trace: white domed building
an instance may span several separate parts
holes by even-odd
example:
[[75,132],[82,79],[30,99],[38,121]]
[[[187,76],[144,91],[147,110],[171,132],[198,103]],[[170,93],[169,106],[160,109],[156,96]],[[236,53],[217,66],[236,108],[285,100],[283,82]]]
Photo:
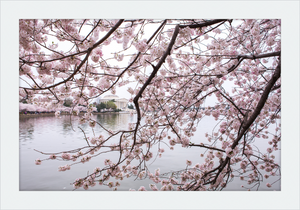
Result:
[[99,100],[99,103],[104,102],[102,103],[109,101],[114,100],[115,105],[116,103],[117,109],[121,109],[123,110],[127,109],[127,105],[129,101],[128,100],[124,98],[120,98],[116,95],[107,95],[105,96]]

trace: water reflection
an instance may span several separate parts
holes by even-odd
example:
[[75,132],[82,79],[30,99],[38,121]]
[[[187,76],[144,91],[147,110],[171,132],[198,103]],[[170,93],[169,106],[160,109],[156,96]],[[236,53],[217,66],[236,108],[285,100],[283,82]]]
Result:
[[67,116],[69,117],[63,117],[62,119],[62,123],[64,134],[67,134],[71,131],[73,131],[72,119],[71,116]]
[[[70,183],[77,178],[85,176],[88,171],[93,171],[95,167],[102,167],[103,160],[107,158],[111,159],[115,158],[115,152],[107,153],[98,156],[96,160],[88,162],[84,164],[76,164],[70,171],[62,172],[58,172],[58,167],[67,164],[65,161],[46,161],[37,167],[33,161],[38,158],[44,159],[48,157],[37,153],[34,149],[45,152],[53,153],[57,152],[70,150],[85,146],[87,144],[84,138],[84,135],[78,126],[82,128],[87,136],[93,135],[93,129],[86,124],[79,125],[78,116],[72,116],[72,123],[69,116],[64,115],[59,118],[54,117],[40,117],[24,119],[20,119],[19,124],[20,134],[19,132],[20,142],[20,190],[74,190]],[[165,153],[163,153],[162,158],[157,158],[152,164],[152,161],[147,164],[150,171],[154,171],[155,168],[160,168],[162,173],[179,170],[183,168],[187,159],[191,160],[194,164],[202,162],[204,158],[200,157],[200,153],[206,152],[204,150],[196,147],[187,149],[183,148],[179,145],[174,145],[174,151],[170,151],[170,148],[164,144],[153,145],[154,158],[159,148],[165,149]],[[128,123],[136,121],[136,115],[132,116],[128,114],[99,114],[92,117],[107,129],[115,130],[120,130],[127,129]],[[193,141],[197,144],[204,139],[204,134],[210,131],[212,125],[216,122],[208,118],[200,122],[194,137]],[[138,189],[140,185],[148,186],[150,181],[146,180],[134,181],[134,178],[124,179],[119,190],[127,191],[130,188]],[[241,190],[240,186],[242,183],[238,180],[230,184],[226,190]],[[95,135],[103,134],[107,133],[99,126],[95,126],[94,131]],[[109,188],[98,185],[90,190],[110,190]],[[259,148],[263,151],[269,146],[261,144]],[[277,186],[271,189],[280,190],[280,181]],[[260,190],[270,190],[265,188],[262,183]],[[268,141],[263,139],[258,139],[258,146],[260,141]],[[280,151],[276,157],[280,158]],[[271,176],[267,181],[271,182]]]
[[34,129],[34,121],[33,123],[32,119],[25,119],[21,121],[20,120],[19,127],[19,131],[20,139],[24,140],[22,141],[27,141],[33,139]]
[[[86,146],[86,143],[83,132],[77,127],[80,126],[84,131],[87,136],[93,135],[92,129],[87,124],[79,124],[79,116],[72,116],[72,121],[70,121],[70,116],[63,115],[58,118],[54,117],[55,116],[49,117],[44,116],[28,118],[21,118],[19,121],[20,160],[20,190],[71,190],[74,188],[69,184],[78,177],[85,176],[87,171],[91,171],[97,166],[102,163],[105,158],[113,159],[116,156],[112,153],[107,153],[98,157],[98,159],[84,164],[77,164],[72,170],[65,172],[58,172],[58,167],[66,164],[66,162],[58,161],[46,161],[41,165],[37,166],[33,163],[37,158],[44,159],[48,157],[36,152],[34,149],[48,153],[52,153],[70,150],[81,147]],[[125,127],[126,129],[128,121],[136,119],[126,114],[113,114],[109,115],[96,115],[92,117],[108,129],[117,130]],[[98,135],[105,132],[99,125],[94,129],[95,135]],[[110,190],[105,187],[99,186],[92,190]]]
[[[108,129],[116,130],[117,129],[123,129],[127,127],[129,121],[128,116],[130,115],[126,114],[120,114],[114,113],[112,114],[105,114],[97,115],[97,121],[101,124],[107,127],[108,127]],[[131,118],[130,122],[132,120]]]

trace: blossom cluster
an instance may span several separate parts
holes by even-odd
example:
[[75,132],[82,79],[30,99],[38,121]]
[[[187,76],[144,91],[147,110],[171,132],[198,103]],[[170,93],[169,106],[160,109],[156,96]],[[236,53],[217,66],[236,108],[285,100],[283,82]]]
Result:
[[[116,191],[122,182],[114,182],[111,178],[119,180],[134,176],[140,179],[149,179],[155,183],[140,187],[138,191],[153,190],[221,190],[236,177],[248,184],[242,187],[250,190],[266,178],[280,176],[280,166],[276,158],[280,149],[281,133],[281,78],[281,21],[276,19],[246,20],[87,20],[69,20],[20,20],[19,74],[21,79],[29,85],[20,87],[20,101],[49,110],[53,110],[58,118],[63,111],[63,104],[67,98],[72,98],[72,106],[67,111],[73,115],[86,114],[78,116],[80,127],[87,123],[92,132],[88,137],[82,128],[87,146],[52,154],[47,160],[73,161],[75,163],[59,167],[60,171],[69,170],[71,165],[86,162],[98,157],[104,158],[102,164],[86,176],[75,180],[73,184],[75,189],[82,187],[87,190],[98,183]],[[93,118],[94,108],[92,104],[94,99],[108,92],[115,94],[118,88],[125,87],[131,96],[130,102],[134,103],[136,115],[131,113],[136,120],[125,125],[125,130],[111,131]],[[177,147],[196,148],[203,161],[195,164],[188,160],[183,165],[182,170],[161,174],[159,169],[152,174],[147,168],[147,164],[158,157],[162,157],[165,150],[161,145],[176,151]],[[197,130],[202,129],[200,125],[203,118],[215,119],[215,125],[204,136],[197,136]],[[256,148],[256,142],[268,143],[267,149]],[[104,154],[108,152],[115,154],[117,160],[107,159]],[[71,47],[66,51],[60,46],[63,42]],[[98,125],[104,133],[100,135],[95,132]],[[213,105],[207,105],[206,101],[215,100]],[[39,166],[43,160],[37,159],[35,163]],[[157,27],[154,31],[150,32],[153,28],[147,26]],[[274,186],[268,183],[267,187]]]

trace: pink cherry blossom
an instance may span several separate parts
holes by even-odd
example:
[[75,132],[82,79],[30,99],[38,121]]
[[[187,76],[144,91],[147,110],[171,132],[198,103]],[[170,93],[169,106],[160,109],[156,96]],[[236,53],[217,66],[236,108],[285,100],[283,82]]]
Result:
[[42,162],[40,159],[36,159],[35,162],[36,165],[41,165],[41,161]]
[[232,148],[228,147],[226,150],[226,153],[227,157],[231,158],[232,157],[235,155],[234,150],[233,152]]
[[140,191],[147,191],[145,187],[143,186],[142,186],[137,190]]
[[[247,182],[243,188],[250,189],[261,184],[271,176],[278,181],[280,176],[281,122],[281,21],[277,19],[254,19],[238,20],[200,19],[152,20],[148,19],[112,20],[59,19],[51,20],[19,19],[19,73],[20,77],[19,98],[20,117],[37,116],[37,112],[48,112],[55,116],[70,115],[71,122],[79,123],[83,146],[79,148],[71,148],[67,151],[56,147],[58,151],[40,152],[47,155],[49,159],[73,163],[58,167],[60,171],[70,170],[73,164],[80,165],[89,161],[103,160],[101,168],[95,168],[73,182],[74,188],[90,189],[97,183],[113,190],[120,189],[123,180],[128,178],[148,180],[150,189],[166,191],[179,190],[220,190],[228,186],[228,182],[237,179]],[[121,94],[123,88],[134,108],[128,116],[131,120],[122,123],[122,128],[112,128],[104,122],[98,122],[94,115],[102,104],[97,102],[107,94]],[[198,152],[199,162],[191,168],[193,159],[187,156],[180,169],[170,172],[167,167],[150,172],[149,166],[159,157],[168,158],[167,152],[175,151],[179,148]],[[107,106],[102,112],[119,111]],[[213,123],[202,124],[207,119],[212,119]],[[138,191],[145,191],[146,187],[140,187]],[[64,44],[74,46],[65,49]],[[38,159],[34,162],[38,165],[42,162]],[[156,186],[152,182],[163,186]]]
[[186,163],[189,167],[190,166],[192,165],[192,161],[188,160],[187,159]]
[[52,159],[56,159],[56,155],[54,154],[52,154],[52,156],[51,154],[49,158]]
[[61,157],[64,159],[68,160],[71,159],[71,155],[68,153],[62,153]]

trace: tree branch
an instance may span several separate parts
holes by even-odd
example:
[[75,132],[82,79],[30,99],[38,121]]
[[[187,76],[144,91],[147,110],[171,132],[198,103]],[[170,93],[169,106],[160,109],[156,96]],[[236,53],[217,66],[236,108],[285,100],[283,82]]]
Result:
[[[279,62],[277,67],[272,77],[269,81],[258,103],[256,108],[253,113],[245,123],[243,123],[242,129],[234,142],[231,147],[233,150],[238,144],[238,143],[243,136],[244,134],[257,117],[260,113],[268,97],[268,96],[276,82],[280,77],[281,71],[281,62],[279,58]],[[213,183],[214,183],[221,172],[227,164],[230,164],[230,158],[227,156],[225,160],[216,168],[206,173],[204,176],[206,176],[211,173],[217,170],[218,168],[218,172],[215,178],[212,182]]]
[[178,24],[175,28],[173,35],[168,47],[158,63],[154,68],[153,71],[138,93],[134,98],[133,102],[134,102],[136,108],[137,114],[137,122],[134,134],[134,140],[133,144],[132,149],[135,144],[136,140],[136,135],[139,124],[140,124],[141,116],[140,110],[138,102],[139,99],[146,88],[150,83],[151,81],[155,76],[157,72],[163,63],[164,63],[167,56],[170,55],[171,50],[174,44],[176,39],[179,32],[179,26]]
[[66,79],[63,81],[50,86],[44,88],[34,89],[32,90],[43,90],[55,87],[61,84],[65,83],[75,76],[76,74],[87,60],[88,60],[89,55],[91,54],[92,50],[105,41],[117,28],[121,25],[124,20],[119,20],[117,24],[113,27],[111,29],[104,37],[87,50],[87,53],[85,57],[81,62],[74,72]]
[[223,22],[228,20],[226,19],[214,19],[216,20],[212,20],[205,22],[197,24],[183,25],[179,25],[180,28],[186,28],[184,27],[195,28],[199,28],[208,26],[218,23]]

